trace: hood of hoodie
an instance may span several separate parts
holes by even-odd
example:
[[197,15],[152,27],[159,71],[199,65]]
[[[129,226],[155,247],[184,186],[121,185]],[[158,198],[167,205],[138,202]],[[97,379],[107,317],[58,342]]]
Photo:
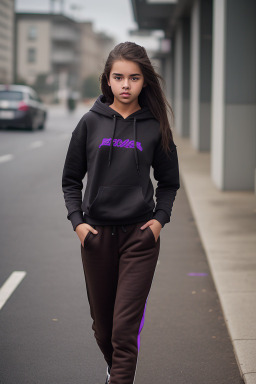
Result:
[[125,121],[133,121],[133,125],[134,147],[134,152],[137,172],[140,173],[139,163],[136,143],[137,135],[137,121],[140,120],[155,119],[152,113],[148,107],[144,106],[139,110],[133,113],[124,119],[122,115],[117,112],[109,106],[110,104],[106,102],[105,95],[100,95],[97,99],[94,104],[90,110],[91,111],[104,116],[113,120],[113,128],[110,147],[109,146],[109,151],[108,166],[110,166],[112,158],[113,145],[113,141],[115,137],[116,123],[117,119],[121,119]]
[[[100,95],[97,99],[94,104],[90,110],[97,113],[107,117],[112,118],[114,117],[114,115],[119,117],[123,119],[123,118],[120,114],[110,107],[109,106],[110,104],[106,102],[104,95]],[[153,114],[147,106],[143,106],[141,109],[135,112],[129,116],[125,119],[124,120],[128,119],[132,119],[136,118],[136,120],[141,120],[150,119],[154,118]]]

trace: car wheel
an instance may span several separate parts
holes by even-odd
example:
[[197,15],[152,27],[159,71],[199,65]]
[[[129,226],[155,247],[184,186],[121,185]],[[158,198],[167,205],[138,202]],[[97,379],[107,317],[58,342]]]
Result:
[[38,129],[40,130],[44,130],[45,128],[46,114],[44,114],[44,117],[42,122],[39,126]]
[[29,125],[28,130],[32,131],[36,131],[38,127],[37,126],[36,121],[34,118],[31,122],[30,127]]

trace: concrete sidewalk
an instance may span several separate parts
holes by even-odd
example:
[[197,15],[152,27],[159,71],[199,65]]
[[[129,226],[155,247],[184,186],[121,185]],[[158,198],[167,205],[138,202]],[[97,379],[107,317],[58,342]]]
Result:
[[210,153],[200,153],[193,149],[189,139],[180,138],[174,133],[179,157],[180,171],[205,251],[219,297],[238,363],[241,374],[246,384],[256,384],[256,378],[256,195],[252,192],[228,192],[219,191],[210,178]]

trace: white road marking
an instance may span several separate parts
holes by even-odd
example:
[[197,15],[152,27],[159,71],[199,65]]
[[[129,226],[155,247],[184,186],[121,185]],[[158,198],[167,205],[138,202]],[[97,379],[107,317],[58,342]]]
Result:
[[29,147],[30,148],[32,149],[40,147],[44,145],[44,142],[39,140],[37,141],[35,141],[30,144]]
[[0,163],[3,163],[11,160],[15,157],[11,154],[8,154],[0,156]]
[[0,311],[8,299],[12,294],[17,287],[23,279],[25,277],[26,273],[25,271],[14,271],[9,277],[0,289]]

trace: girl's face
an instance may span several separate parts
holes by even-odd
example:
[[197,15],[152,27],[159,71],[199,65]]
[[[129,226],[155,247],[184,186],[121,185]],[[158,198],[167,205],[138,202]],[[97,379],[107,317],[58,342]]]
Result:
[[108,83],[109,87],[110,86],[114,96],[114,102],[118,101],[123,104],[130,104],[138,101],[138,97],[144,85],[144,77],[140,68],[138,64],[132,61],[122,60],[118,60],[113,63],[110,73]]

